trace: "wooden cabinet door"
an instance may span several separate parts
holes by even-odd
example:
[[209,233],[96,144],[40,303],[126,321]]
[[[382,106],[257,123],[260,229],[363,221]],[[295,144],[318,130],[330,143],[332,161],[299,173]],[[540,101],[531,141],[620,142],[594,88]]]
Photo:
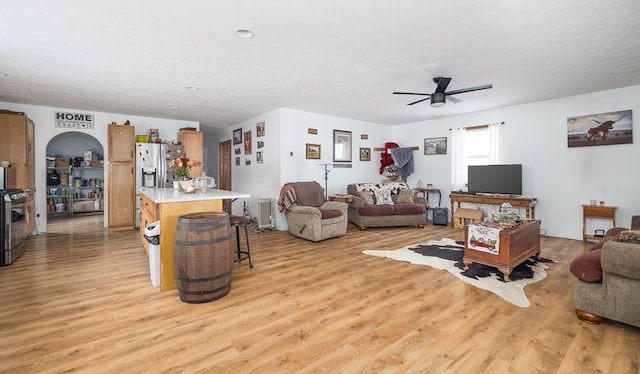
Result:
[[133,163],[127,163],[109,162],[109,189],[108,196],[109,200],[108,205],[108,225],[110,228],[115,227],[128,227],[133,228],[135,225],[135,182],[134,167]]
[[[195,164],[202,164],[203,160],[203,133],[199,131],[194,131],[182,130],[179,135],[179,139],[183,147],[183,152],[184,156],[188,158]],[[200,174],[192,174],[192,176],[201,176],[201,171]]]
[[35,191],[35,137],[34,122],[28,118],[26,118],[26,162],[27,171],[26,173],[28,190]]
[[115,125],[109,125],[108,130],[108,139],[109,161],[122,162],[133,162],[135,155],[135,141],[134,143],[135,130],[135,126]]
[[36,207],[34,198],[26,201],[25,224],[25,230],[27,235],[34,231],[36,226]]
[[7,182],[7,188],[12,188],[35,191],[34,142],[33,122],[24,115],[15,113],[2,113],[0,116],[0,141],[0,160],[8,160],[12,164],[8,171]]

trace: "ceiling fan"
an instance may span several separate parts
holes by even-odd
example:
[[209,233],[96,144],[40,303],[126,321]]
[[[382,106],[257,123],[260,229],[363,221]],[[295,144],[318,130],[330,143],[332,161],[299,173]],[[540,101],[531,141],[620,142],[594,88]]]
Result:
[[432,94],[424,93],[400,92],[393,92],[393,94],[406,95],[412,95],[427,96],[426,98],[415,101],[406,105],[413,105],[429,99],[432,107],[442,107],[446,102],[447,95],[449,96],[449,100],[455,103],[460,102],[461,100],[451,96],[457,94],[488,89],[492,89],[492,84],[489,84],[480,86],[472,87],[445,92],[452,78],[444,77],[436,77],[432,79],[437,85],[436,89]]

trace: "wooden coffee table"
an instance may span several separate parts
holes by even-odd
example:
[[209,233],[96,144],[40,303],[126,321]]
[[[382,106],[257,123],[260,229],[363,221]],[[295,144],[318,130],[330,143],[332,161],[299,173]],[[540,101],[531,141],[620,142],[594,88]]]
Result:
[[465,226],[465,245],[463,261],[465,270],[468,270],[470,264],[475,262],[481,264],[498,268],[504,275],[505,282],[509,282],[509,276],[513,268],[522,263],[530,257],[539,255],[540,251],[540,226],[541,224],[539,220],[530,220],[514,226],[507,227],[501,230],[499,236],[499,252],[496,254],[475,250],[468,247],[468,240],[469,226]]

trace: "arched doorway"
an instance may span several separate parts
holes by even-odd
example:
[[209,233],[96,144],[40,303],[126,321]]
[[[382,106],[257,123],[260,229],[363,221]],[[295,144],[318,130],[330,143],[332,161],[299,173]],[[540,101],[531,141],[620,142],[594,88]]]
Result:
[[66,220],[90,216],[92,221],[104,222],[104,163],[103,159],[104,151],[102,144],[94,137],[85,133],[74,131],[69,131],[55,136],[48,143],[46,148],[47,162],[46,168],[47,172],[47,226]]

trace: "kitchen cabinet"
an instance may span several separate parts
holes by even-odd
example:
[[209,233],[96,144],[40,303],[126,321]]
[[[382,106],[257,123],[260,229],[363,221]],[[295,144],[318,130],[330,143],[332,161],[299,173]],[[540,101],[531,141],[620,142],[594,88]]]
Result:
[[109,165],[108,166],[109,173],[108,196],[108,227],[111,229],[133,229],[135,225],[135,212],[136,208],[135,197],[135,127],[133,126],[110,124],[108,128]]
[[34,159],[35,155],[34,144],[34,122],[23,113],[0,110],[0,148],[0,160],[6,160],[10,161],[11,167],[8,168],[7,182],[7,188],[35,191],[35,172]]
[[193,162],[193,165],[190,173],[192,178],[202,176],[203,168],[203,134],[201,131],[181,130],[178,135],[178,141],[183,147],[183,155],[188,158]]

